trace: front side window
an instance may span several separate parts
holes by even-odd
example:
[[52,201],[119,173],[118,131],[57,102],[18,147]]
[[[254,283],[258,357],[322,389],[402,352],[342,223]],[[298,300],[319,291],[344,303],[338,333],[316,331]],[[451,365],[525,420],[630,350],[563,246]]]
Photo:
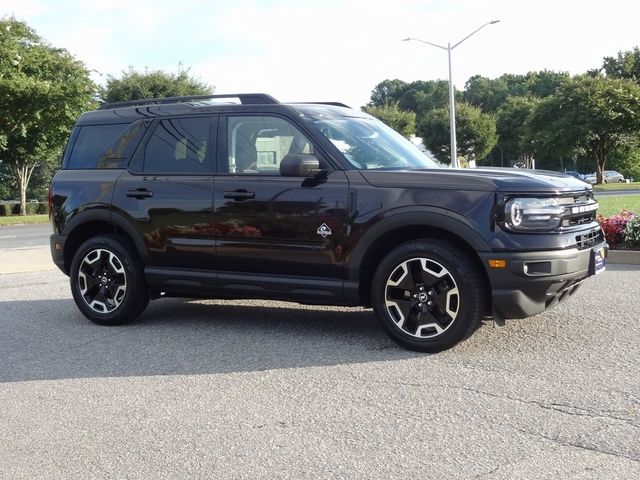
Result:
[[147,143],[144,154],[144,173],[175,173],[180,174],[203,173],[212,171],[208,150],[210,123],[210,118],[175,118],[161,120]]
[[288,121],[278,117],[264,116],[239,116],[237,117],[229,117],[227,141],[228,149],[228,172],[240,174],[255,174],[278,175],[281,161],[287,154],[314,154],[313,146],[306,136],[297,128]]

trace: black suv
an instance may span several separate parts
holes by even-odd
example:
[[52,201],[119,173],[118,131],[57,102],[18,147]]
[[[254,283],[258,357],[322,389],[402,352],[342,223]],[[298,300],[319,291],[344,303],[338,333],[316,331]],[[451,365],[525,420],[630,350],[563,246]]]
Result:
[[[492,316],[496,322],[538,314],[573,294],[583,280],[603,270],[607,247],[595,216],[597,205],[590,185],[559,173],[508,169],[443,169],[401,136],[371,116],[337,103],[282,104],[264,93],[155,99],[107,104],[80,117],[70,137],[60,169],[52,180],[50,194],[52,224],[51,251],[55,263],[70,279],[72,293],[79,310],[93,322],[110,325],[131,321],[141,314],[150,300],[164,297],[276,299],[323,305],[372,306],[384,330],[399,344],[418,351],[437,351],[450,347],[473,332],[483,317]],[[240,102],[220,103],[232,97]]]

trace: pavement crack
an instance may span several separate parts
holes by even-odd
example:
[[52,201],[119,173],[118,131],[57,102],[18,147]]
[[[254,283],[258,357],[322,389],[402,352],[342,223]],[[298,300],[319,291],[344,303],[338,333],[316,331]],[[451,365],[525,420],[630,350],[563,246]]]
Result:
[[489,471],[475,475],[475,476],[471,478],[480,479],[491,475],[495,473],[499,470],[503,468],[508,466],[513,465],[525,459],[530,457],[532,455],[524,455],[509,461],[501,463],[497,465]]
[[590,409],[573,405],[554,402],[545,402],[537,400],[528,400],[503,394],[499,394],[476,388],[463,385],[455,385],[440,383],[439,384],[414,382],[389,381],[374,379],[365,379],[353,374],[349,375],[355,380],[362,382],[369,382],[381,384],[386,384],[394,386],[419,387],[438,387],[447,388],[465,391],[494,398],[516,402],[523,404],[536,406],[542,409],[556,412],[572,416],[598,419],[611,420],[624,423],[634,427],[640,427],[633,419],[621,415],[617,412],[609,412]]
[[517,431],[530,436],[540,438],[561,446],[568,447],[599,453],[606,455],[629,460],[635,463],[640,463],[640,458],[635,457],[618,452],[604,449],[575,442],[565,441],[539,433],[529,431],[522,429],[514,429]]

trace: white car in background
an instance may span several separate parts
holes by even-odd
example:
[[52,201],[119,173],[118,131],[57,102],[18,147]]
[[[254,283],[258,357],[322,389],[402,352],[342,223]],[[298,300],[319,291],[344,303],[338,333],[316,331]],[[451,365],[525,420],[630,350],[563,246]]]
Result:
[[[604,171],[603,180],[604,183],[625,183],[626,181],[623,175],[616,171],[606,170],[608,171]],[[595,184],[597,180],[597,177],[595,173],[592,173],[585,176],[584,181],[591,184]]]
[[608,170],[604,172],[604,179],[603,179],[605,183],[625,183],[625,178],[620,172]]

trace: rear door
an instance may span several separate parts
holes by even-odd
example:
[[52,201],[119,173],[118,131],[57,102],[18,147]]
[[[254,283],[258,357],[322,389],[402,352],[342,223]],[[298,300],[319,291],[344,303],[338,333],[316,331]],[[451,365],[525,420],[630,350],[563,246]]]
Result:
[[138,149],[129,169],[120,176],[114,193],[112,216],[119,215],[135,226],[138,234],[142,240],[153,265],[158,267],[213,270],[215,267],[212,200],[213,194],[213,172],[217,116],[201,116],[173,117],[155,121],[151,131]]

